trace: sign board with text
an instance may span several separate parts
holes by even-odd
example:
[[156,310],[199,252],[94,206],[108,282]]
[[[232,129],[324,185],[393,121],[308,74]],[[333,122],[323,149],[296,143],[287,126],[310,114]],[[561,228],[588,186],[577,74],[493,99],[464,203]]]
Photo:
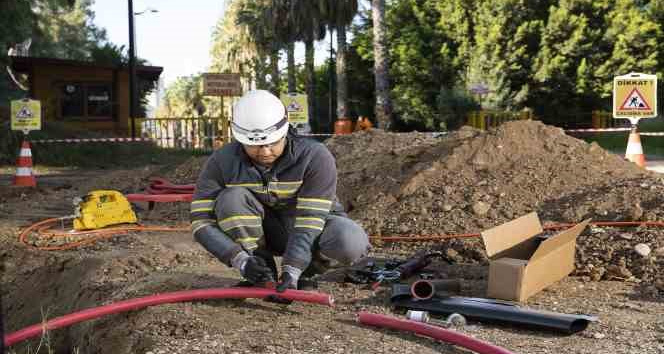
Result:
[[288,121],[292,124],[307,124],[309,121],[308,111],[307,94],[289,93],[287,94],[282,94],[280,98],[286,109],[288,117]]
[[11,101],[11,130],[22,131],[26,133],[33,130],[41,130],[41,104],[39,100],[21,99],[23,100],[15,100]]
[[203,94],[209,96],[242,96],[242,89],[240,77],[240,74],[234,73],[203,73]]
[[625,75],[614,77],[613,95],[613,118],[623,118],[637,120],[641,118],[651,118],[657,116],[657,76],[653,75],[637,73],[632,73]]

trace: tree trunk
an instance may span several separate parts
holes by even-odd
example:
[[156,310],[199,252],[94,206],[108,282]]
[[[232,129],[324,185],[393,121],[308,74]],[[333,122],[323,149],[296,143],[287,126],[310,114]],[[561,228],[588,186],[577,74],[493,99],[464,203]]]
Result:
[[288,91],[289,93],[296,92],[296,80],[294,51],[295,51],[295,42],[291,42],[287,44],[287,59]]
[[273,49],[270,54],[270,59],[271,79],[272,83],[271,92],[278,97],[280,92],[280,76],[278,63],[279,59],[279,53],[278,49]]
[[256,88],[258,89],[265,90],[269,89],[266,79],[267,66],[266,57],[264,54],[259,54],[258,57],[253,59],[253,61],[255,76]]
[[336,57],[337,97],[337,118],[348,117],[347,96],[346,65],[345,61],[346,57],[346,40],[345,25],[338,23],[336,27],[337,31],[337,53]]
[[386,43],[386,33],[384,20],[385,16],[385,0],[372,0],[373,34],[374,60],[375,86],[375,95],[376,99],[375,106],[375,116],[379,127],[385,130],[389,130],[392,122],[391,113],[391,102],[389,94],[389,80],[388,63]]
[[310,39],[305,41],[305,61],[306,81],[305,83],[307,98],[308,111],[310,126],[315,114],[315,105],[314,101],[315,97],[315,75],[314,56],[315,50],[314,45],[314,41]]

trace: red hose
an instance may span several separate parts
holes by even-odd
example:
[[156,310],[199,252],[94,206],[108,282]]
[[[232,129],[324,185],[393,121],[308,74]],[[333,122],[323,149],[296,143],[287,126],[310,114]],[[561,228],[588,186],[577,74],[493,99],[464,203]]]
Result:
[[126,197],[128,201],[133,202],[192,202],[193,194],[128,194],[124,196]]
[[380,327],[406,331],[436,339],[449,343],[454,344],[481,354],[514,354],[511,351],[477,339],[455,331],[449,330],[436,326],[409,320],[404,320],[384,315],[374,314],[362,311],[359,315],[358,319],[360,323]]
[[[76,323],[104,316],[143,308],[155,305],[206,299],[223,299],[230,298],[234,299],[247,298],[264,298],[271,295],[277,295],[276,291],[272,289],[246,287],[248,288],[227,288],[205,289],[182,291],[152,295],[144,297],[126,300],[98,307],[92,308],[55,318],[45,323],[36,324],[6,335],[4,339],[6,348],[10,346],[30,338],[41,335],[47,331],[69,326]],[[330,294],[295,290],[287,290],[282,293],[278,293],[279,297],[286,299],[332,306],[334,302]]]

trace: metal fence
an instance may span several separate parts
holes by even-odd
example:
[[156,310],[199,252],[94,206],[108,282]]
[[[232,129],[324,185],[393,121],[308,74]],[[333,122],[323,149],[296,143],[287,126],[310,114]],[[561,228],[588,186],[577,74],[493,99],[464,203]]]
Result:
[[468,114],[466,124],[475,128],[485,130],[492,127],[496,127],[507,121],[520,120],[531,120],[535,118],[531,110],[526,110],[517,112],[490,110],[483,110],[479,111],[473,111]]
[[137,120],[137,124],[140,128],[141,137],[152,139],[157,145],[164,148],[187,149],[195,150],[210,151],[219,147],[225,142],[228,142],[230,137],[227,120],[217,117],[188,117],[184,118],[145,118]]

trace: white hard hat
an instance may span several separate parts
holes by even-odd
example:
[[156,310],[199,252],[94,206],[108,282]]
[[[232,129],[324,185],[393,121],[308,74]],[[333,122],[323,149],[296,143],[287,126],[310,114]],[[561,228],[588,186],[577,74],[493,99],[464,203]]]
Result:
[[236,140],[245,145],[267,145],[275,142],[282,138],[287,134],[289,126],[284,105],[278,98],[269,92],[264,90],[254,90],[246,93],[238,100],[234,106],[233,113],[233,121],[231,125],[232,134]]

